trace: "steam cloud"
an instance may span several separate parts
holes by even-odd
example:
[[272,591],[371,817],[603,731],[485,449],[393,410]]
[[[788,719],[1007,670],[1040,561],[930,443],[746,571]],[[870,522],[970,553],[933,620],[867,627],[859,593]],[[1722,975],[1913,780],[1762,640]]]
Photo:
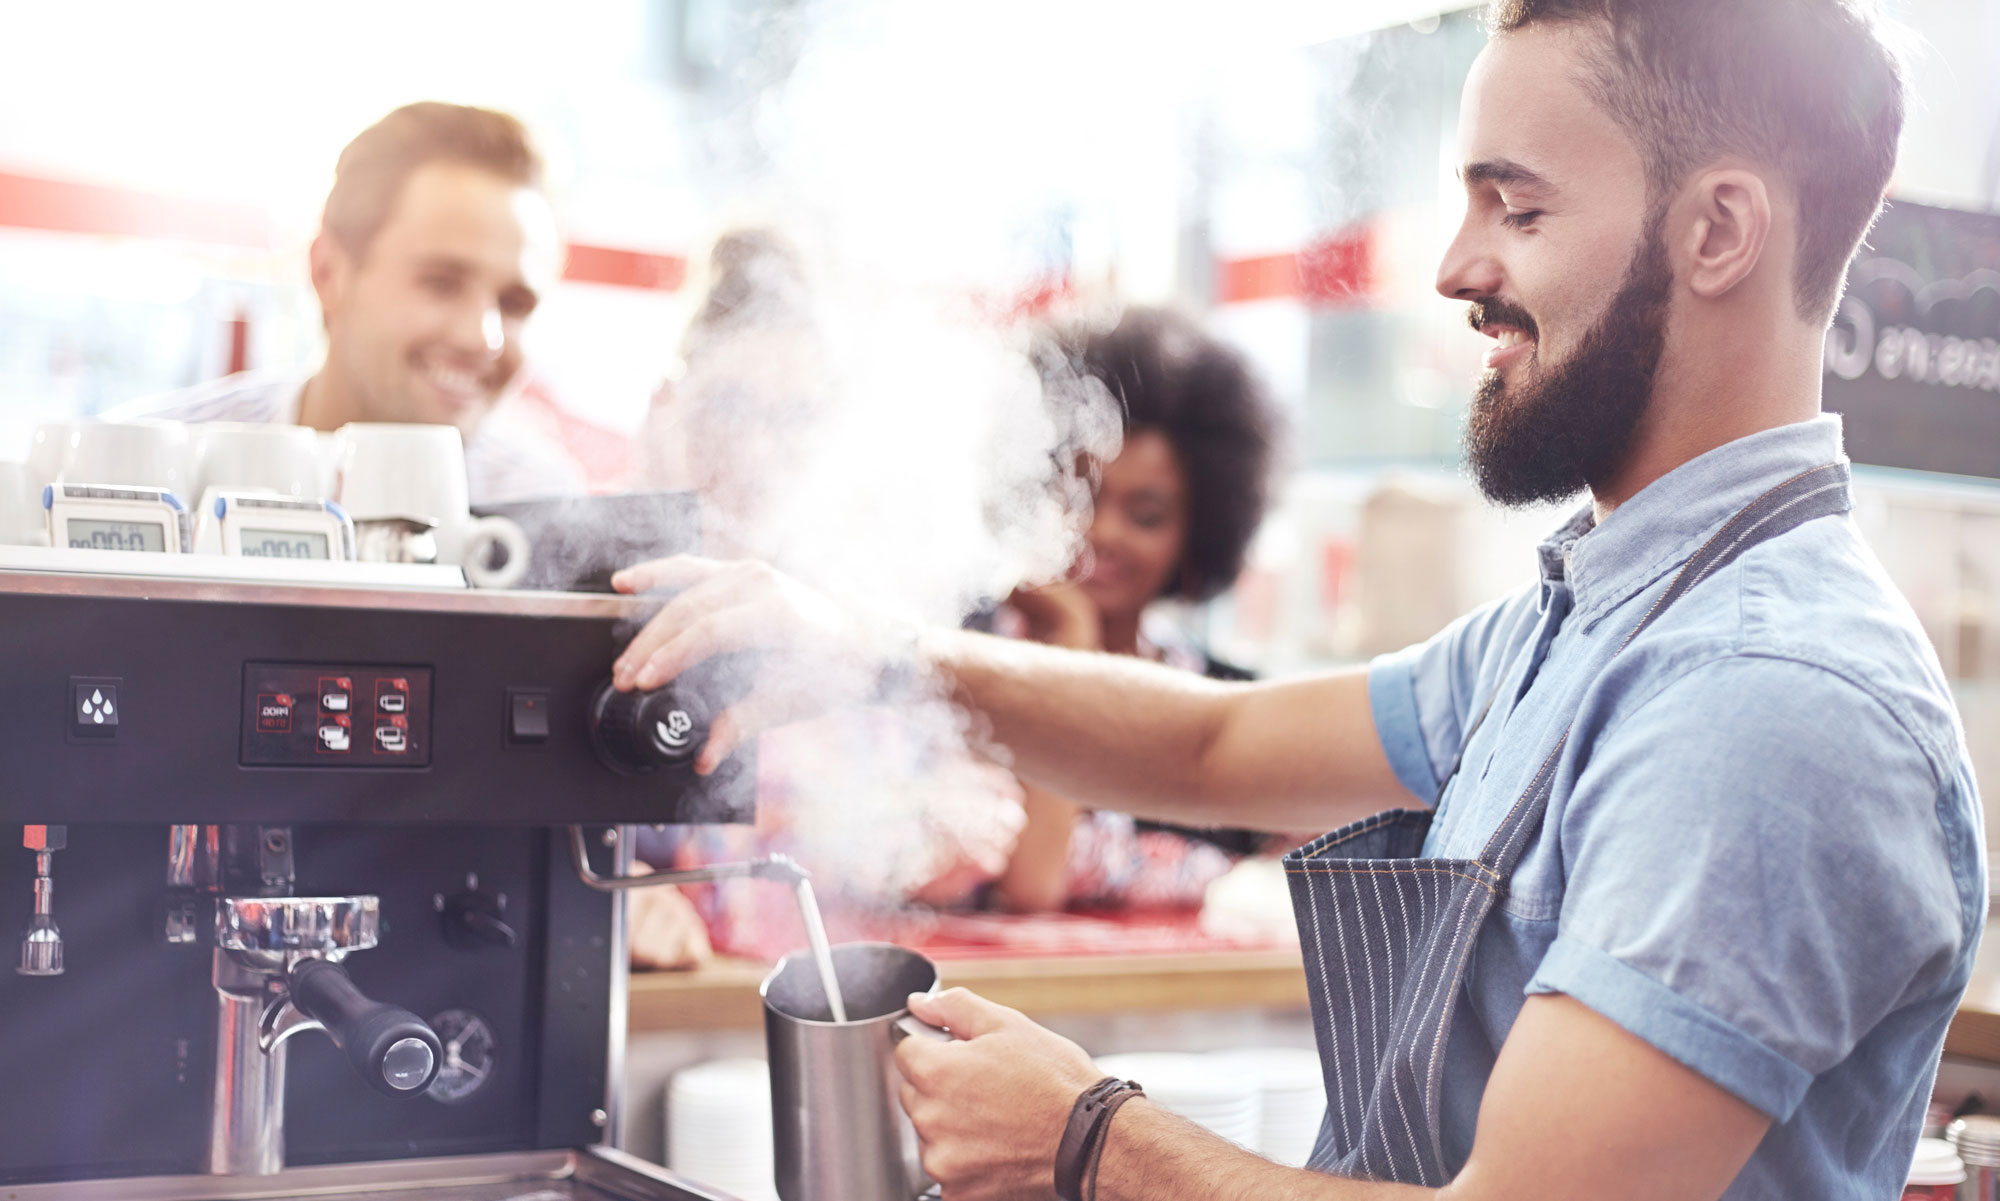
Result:
[[[816,0],[761,19],[754,36],[765,57],[732,69],[741,92],[715,123],[735,145],[711,148],[734,190],[718,204],[745,224],[781,230],[799,252],[757,243],[722,268],[740,276],[684,341],[685,368],[648,427],[652,484],[696,488],[704,495],[709,553],[761,557],[809,583],[895,613],[954,625],[974,608],[1067,569],[1089,514],[1079,458],[1116,453],[1120,414],[1101,386],[1029,358],[1023,331],[997,319],[1019,296],[1067,277],[1131,269],[1120,238],[1170,245],[1182,232],[1157,220],[1183,188],[1190,107],[1268,75],[1273,50],[1302,46],[1291,5],[1255,2],[1231,13],[1173,0],[1025,0],[1005,6],[937,4],[928,0]],[[963,714],[934,694],[899,707],[891,721],[850,717],[766,736],[767,779],[782,778],[794,851],[814,871],[823,896],[902,897],[936,876],[949,846],[1005,848],[1019,819],[1010,783]],[[786,682],[801,692],[846,690],[819,672]],[[1170,272],[1143,282],[1155,299],[1177,286]]]

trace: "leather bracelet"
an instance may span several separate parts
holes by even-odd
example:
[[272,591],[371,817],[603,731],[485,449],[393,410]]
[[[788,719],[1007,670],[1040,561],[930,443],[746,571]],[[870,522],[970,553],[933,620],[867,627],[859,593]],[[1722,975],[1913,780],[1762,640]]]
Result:
[[1101,1149],[1103,1131],[1109,1116],[1127,1097],[1144,1094],[1138,1084],[1106,1076],[1083,1091],[1074,1104],[1058,1148],[1054,1168],[1054,1180],[1057,1194],[1065,1201],[1085,1201],[1086,1172],[1092,1176],[1090,1183],[1094,1192],[1094,1166]]
[[1117,1111],[1126,1102],[1137,1096],[1145,1096],[1143,1089],[1132,1083],[1129,1088],[1113,1093],[1105,1103],[1096,1123],[1097,1133],[1091,1141],[1086,1189],[1083,1201],[1096,1201],[1096,1190],[1099,1167],[1108,1138],[1111,1121]]

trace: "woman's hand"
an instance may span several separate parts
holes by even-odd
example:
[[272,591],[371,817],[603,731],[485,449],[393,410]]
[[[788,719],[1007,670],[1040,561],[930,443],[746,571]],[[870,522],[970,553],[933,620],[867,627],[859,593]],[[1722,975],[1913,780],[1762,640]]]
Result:
[[[691,901],[671,884],[632,890],[627,897],[627,930],[631,966],[642,970],[699,968],[712,960],[713,953],[706,927]],[[649,874],[651,869],[643,864],[634,864],[633,874]]]
[[1103,639],[1100,616],[1094,603],[1081,587],[1068,581],[1057,581],[1037,588],[1016,590],[1006,602],[1019,613],[1027,624],[1027,637],[1042,644],[1082,650],[1103,650]]

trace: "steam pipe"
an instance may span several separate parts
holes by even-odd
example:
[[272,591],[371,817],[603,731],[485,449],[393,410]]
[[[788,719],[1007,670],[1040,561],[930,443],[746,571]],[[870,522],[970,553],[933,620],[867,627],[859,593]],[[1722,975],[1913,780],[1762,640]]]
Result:
[[580,881],[588,887],[600,892],[615,893],[641,888],[673,884],[694,883],[736,878],[753,878],[771,880],[794,886],[809,879],[809,873],[788,855],[776,854],[752,860],[658,872],[641,876],[600,875],[590,865],[586,839],[581,825],[569,825],[568,834],[572,862]]

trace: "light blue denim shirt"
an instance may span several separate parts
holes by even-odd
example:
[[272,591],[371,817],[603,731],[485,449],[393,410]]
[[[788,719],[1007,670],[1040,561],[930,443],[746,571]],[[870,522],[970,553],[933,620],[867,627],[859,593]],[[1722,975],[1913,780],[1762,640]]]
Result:
[[1448,776],[1466,729],[1496,695],[1439,807],[1425,855],[1474,858],[1573,719],[1543,827],[1478,945],[1444,1066],[1444,1151],[1454,1172],[1469,1154],[1480,1099],[1497,1053],[1528,994],[1561,993],[1575,998],[1767,1114],[1774,1124],[1726,1198],[1890,1199],[1904,1183],[1948,1023],[1968,978],[1986,906],[1982,824],[1961,728],[1937,659],[1914,616],[1846,516],[1822,518],[1750,551],[1685,596],[1621,655],[1611,657],[1686,558],[1741,507],[1795,474],[1842,458],[1837,417],[1755,433],[1666,474],[1594,528],[1587,508],[1539,548],[1540,582],[1462,619],[1428,642],[1374,662],[1368,684],[1377,733],[1402,783],[1428,801]]

